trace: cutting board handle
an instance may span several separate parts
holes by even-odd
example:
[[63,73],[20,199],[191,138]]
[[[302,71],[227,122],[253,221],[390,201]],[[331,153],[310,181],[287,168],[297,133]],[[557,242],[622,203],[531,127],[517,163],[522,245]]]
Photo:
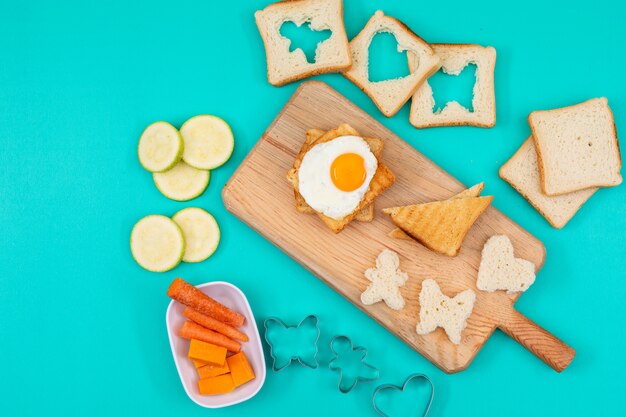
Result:
[[510,313],[498,327],[504,332],[510,336],[559,373],[566,368],[571,362],[576,354],[575,350],[516,310],[512,308]]

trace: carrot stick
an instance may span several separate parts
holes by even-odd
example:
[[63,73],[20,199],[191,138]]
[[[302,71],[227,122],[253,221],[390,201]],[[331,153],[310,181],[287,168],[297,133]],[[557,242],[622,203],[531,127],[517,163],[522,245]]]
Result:
[[215,331],[229,337],[229,338],[242,341],[248,341],[248,338],[246,334],[233,327],[211,317],[203,314],[188,307],[184,310],[183,315],[194,322],[204,327]]
[[194,339],[202,341],[226,348],[228,350],[234,352],[239,352],[241,347],[240,343],[233,340],[221,334],[205,328],[191,321],[187,320],[184,323],[179,333],[179,336],[187,339]]
[[234,326],[240,326],[244,323],[245,317],[216,301],[185,281],[179,278],[175,278],[168,290],[167,295],[171,298],[203,314],[210,316],[227,324]]

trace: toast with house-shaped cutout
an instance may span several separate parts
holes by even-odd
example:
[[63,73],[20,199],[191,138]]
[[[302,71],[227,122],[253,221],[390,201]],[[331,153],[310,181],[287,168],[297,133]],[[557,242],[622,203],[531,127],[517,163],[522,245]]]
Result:
[[[454,101],[448,102],[442,109],[435,111],[435,102],[432,88],[426,80],[416,91],[412,99],[410,114],[410,123],[417,128],[423,128],[441,126],[455,126],[466,125],[489,128],[494,126],[496,121],[496,112],[494,78],[494,74],[496,59],[496,50],[490,46],[485,47],[471,44],[432,44],[431,46],[441,60],[441,68],[444,73],[452,75],[459,75],[465,67],[471,64],[476,64],[475,80],[472,103],[473,112]],[[409,69],[416,68],[417,62],[414,54],[409,53]]]
[[[370,19],[358,35],[350,41],[350,50],[352,57],[352,67],[342,74],[367,94],[385,116],[392,117],[408,101],[419,86],[431,75],[439,69],[439,59],[430,46],[401,22],[393,17],[386,16],[379,9]],[[379,33],[390,33],[394,35],[398,43],[398,52],[406,51],[414,53],[420,63],[415,66],[409,75],[399,78],[374,82],[369,80],[369,46],[374,36]]]
[[[268,81],[275,86],[281,86],[288,83],[319,74],[342,71],[350,67],[352,62],[348,41],[343,21],[343,7],[342,0],[293,0],[274,3],[255,13],[255,20],[264,43],[266,52]],[[287,21],[294,22],[298,27],[308,21],[311,30],[319,31],[324,30],[330,30],[331,34],[329,38],[317,45],[314,63],[309,63],[304,53],[300,48],[289,52],[291,41],[280,34],[280,27]]]

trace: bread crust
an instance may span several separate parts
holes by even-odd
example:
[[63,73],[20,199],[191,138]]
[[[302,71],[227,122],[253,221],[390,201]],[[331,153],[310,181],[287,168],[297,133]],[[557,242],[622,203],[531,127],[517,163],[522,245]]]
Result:
[[535,130],[531,121],[532,112],[528,116],[527,120],[531,129],[531,137],[534,143],[537,156],[537,163],[540,180],[540,185],[543,193],[546,194],[544,165],[543,156],[541,149],[535,135]]

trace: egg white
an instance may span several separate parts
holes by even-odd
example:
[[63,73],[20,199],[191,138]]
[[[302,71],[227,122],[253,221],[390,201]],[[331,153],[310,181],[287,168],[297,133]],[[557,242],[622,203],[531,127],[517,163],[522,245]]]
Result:
[[[304,156],[298,172],[299,182],[299,192],[310,207],[333,219],[340,219],[351,213],[358,205],[366,192],[377,169],[378,162],[365,140],[356,136],[341,136],[330,141],[313,146]],[[341,190],[335,186],[331,178],[331,166],[334,160],[341,155],[348,153],[354,153],[359,155],[363,158],[366,172],[365,182],[358,189],[348,192]]]

